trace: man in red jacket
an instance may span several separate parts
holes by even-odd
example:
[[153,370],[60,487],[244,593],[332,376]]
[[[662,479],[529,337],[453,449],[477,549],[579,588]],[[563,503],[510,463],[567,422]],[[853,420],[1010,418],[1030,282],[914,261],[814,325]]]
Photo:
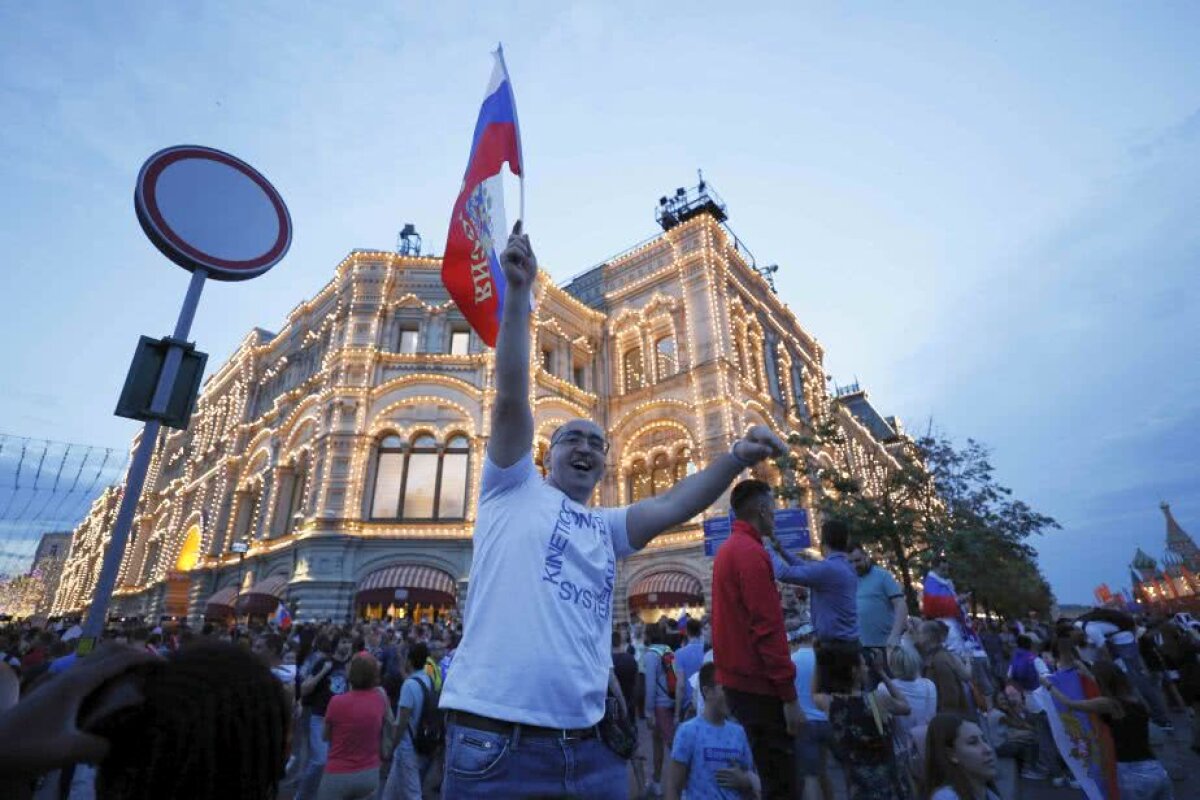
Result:
[[758,480],[745,480],[734,487],[729,498],[736,518],[730,538],[720,547],[714,563],[712,632],[717,676],[733,714],[746,731],[758,770],[763,780],[763,798],[791,798],[793,791],[793,739],[804,720],[797,701],[794,666],[786,638],[781,601],[768,555],[763,544],[763,534],[773,534],[775,504],[770,485]]

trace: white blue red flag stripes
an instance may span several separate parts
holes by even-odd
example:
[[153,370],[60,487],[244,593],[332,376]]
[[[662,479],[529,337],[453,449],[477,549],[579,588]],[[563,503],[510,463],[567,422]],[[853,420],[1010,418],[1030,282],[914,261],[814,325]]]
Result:
[[957,617],[960,611],[956,594],[952,586],[931,571],[926,576],[923,583],[922,610],[924,617],[932,619],[940,619]]
[[443,261],[442,281],[455,303],[484,342],[494,348],[505,294],[505,283],[499,260],[508,232],[504,212],[501,172],[504,162],[523,181],[524,170],[514,95],[501,50],[497,48],[493,71],[475,127],[468,163],[461,188],[453,209]]

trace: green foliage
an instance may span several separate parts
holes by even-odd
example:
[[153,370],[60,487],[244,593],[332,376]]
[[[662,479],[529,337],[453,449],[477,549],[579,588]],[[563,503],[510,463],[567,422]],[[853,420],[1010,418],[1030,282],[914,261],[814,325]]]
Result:
[[[943,553],[949,558],[953,578],[959,591],[972,591],[974,604],[1005,615],[1021,615],[1032,609],[1047,614],[1054,599],[1037,565],[1035,552],[1028,542],[1029,537],[1060,526],[1053,518],[1040,514],[1021,501],[1013,499],[1011,490],[997,483],[988,448],[970,438],[961,449],[943,436],[926,436],[901,448],[898,468],[889,469],[879,489],[870,492],[844,459],[818,461],[814,453],[843,454],[845,440],[834,413],[815,420],[811,433],[788,438],[794,453],[775,462],[786,479],[776,493],[788,504],[804,503],[809,488],[818,488],[813,506],[823,518],[836,517],[847,521],[858,540],[901,579],[911,609],[916,609],[915,577],[925,572],[934,554]],[[797,480],[801,472],[808,480]]]

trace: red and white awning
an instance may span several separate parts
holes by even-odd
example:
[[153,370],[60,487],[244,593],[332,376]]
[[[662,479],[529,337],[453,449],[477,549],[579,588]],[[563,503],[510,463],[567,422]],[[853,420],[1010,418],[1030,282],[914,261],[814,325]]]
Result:
[[233,586],[229,586],[216,592],[208,598],[207,605],[212,605],[233,607],[237,594],[237,587]]
[[270,596],[281,600],[289,582],[289,576],[283,575],[276,575],[264,579],[254,584],[244,594],[249,595],[253,594]]
[[662,571],[649,574],[639,579],[630,592],[630,597],[636,597],[654,594],[661,595],[684,595],[698,597],[702,595],[702,585],[699,579],[685,573],[677,571]]
[[387,567],[371,573],[361,581],[358,588],[358,592],[383,589],[422,589],[436,591],[454,595],[456,591],[456,583],[453,577],[442,570],[422,565],[400,564]]

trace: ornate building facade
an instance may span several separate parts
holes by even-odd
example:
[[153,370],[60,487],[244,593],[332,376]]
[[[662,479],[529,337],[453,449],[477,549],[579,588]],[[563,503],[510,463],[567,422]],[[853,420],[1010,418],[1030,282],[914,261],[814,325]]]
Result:
[[1189,610],[1194,612],[1200,609],[1200,549],[1173,516],[1169,504],[1164,502],[1159,505],[1166,522],[1164,554],[1161,567],[1157,561],[1138,547],[1130,564],[1133,599],[1145,608],[1169,611]]
[[[493,355],[476,337],[442,288],[438,258],[355,250],[336,267],[334,278],[312,299],[297,305],[277,334],[256,328],[206,382],[189,428],[161,435],[119,576],[113,612],[122,615],[269,613],[282,599],[300,620],[386,614],[427,616],[461,603],[468,586],[476,498],[494,398]],[[611,506],[658,494],[723,452],[752,424],[766,424],[782,436],[808,430],[815,415],[834,415],[845,432],[844,453],[807,453],[810,458],[851,465],[869,487],[879,487],[903,439],[896,422],[877,415],[861,391],[840,399],[827,392],[822,348],[793,315],[722,223],[723,208],[701,203],[693,214],[663,224],[664,233],[558,287],[542,274],[537,282],[531,360],[536,458],[540,461],[555,427],[575,416],[594,418],[610,435],[608,470],[594,501]],[[703,608],[710,593],[711,559],[704,556],[701,518],[663,535],[620,566],[615,618],[631,613],[657,617],[658,609]],[[99,499],[75,535],[53,612],[76,613],[89,603],[120,494],[115,487]],[[774,465],[767,464],[760,476],[777,483]],[[708,514],[727,514],[723,499]]]

